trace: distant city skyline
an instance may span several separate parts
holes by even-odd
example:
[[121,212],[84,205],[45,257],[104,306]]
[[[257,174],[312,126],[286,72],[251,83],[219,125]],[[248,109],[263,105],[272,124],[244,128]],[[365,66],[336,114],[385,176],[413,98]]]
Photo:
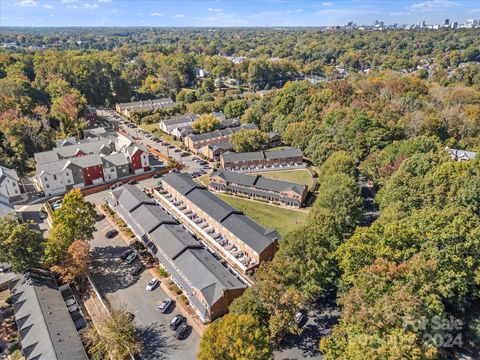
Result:
[[466,0],[419,0],[415,1],[335,0],[316,1],[312,0],[273,0],[239,1],[235,0],[195,1],[180,0],[168,1],[141,0],[137,1],[117,0],[0,0],[0,26],[129,26],[202,27],[295,26],[336,26],[354,22],[358,25],[373,25],[377,19],[386,25],[395,23],[402,24],[415,24],[423,21],[427,24],[443,24],[447,17],[452,22],[464,23],[468,19],[480,19],[480,1]]

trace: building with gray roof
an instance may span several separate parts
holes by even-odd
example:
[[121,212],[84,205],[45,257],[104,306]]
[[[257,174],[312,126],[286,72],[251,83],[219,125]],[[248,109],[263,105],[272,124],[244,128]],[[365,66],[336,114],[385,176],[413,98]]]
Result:
[[202,186],[195,182],[188,174],[174,173],[166,174],[162,179],[162,188],[171,194],[177,201],[181,201],[187,208],[203,219],[214,229],[216,233],[220,234],[248,257],[254,260],[250,263],[250,267],[257,266],[262,261],[272,258],[277,249],[278,241],[280,238],[278,231],[266,229],[245,215],[239,210],[228,204]]
[[231,302],[243,293],[246,285],[215,258],[199,241],[194,238],[154,200],[133,185],[124,185],[112,191],[111,196],[107,201],[110,207],[122,218],[137,237],[141,240],[160,263],[169,273],[173,281],[180,287],[203,322],[209,322],[226,313]]
[[30,269],[16,281],[12,282],[10,287],[17,326],[21,340],[23,356],[28,360],[87,360],[88,358],[75,326],[51,271],[36,269]]
[[297,148],[287,148],[279,150],[270,150],[251,152],[238,153],[232,152],[226,152],[220,155],[220,164],[223,169],[235,171],[248,170],[248,168],[255,168],[259,169],[261,168],[278,167],[303,166],[303,154],[301,150]]
[[77,140],[73,138],[57,143],[58,146],[49,151],[35,153],[36,167],[36,184],[47,196],[61,194],[75,187],[83,187],[117,179],[150,170],[149,153],[143,144],[136,144],[128,137],[98,128],[98,133],[92,133],[99,135],[103,133],[102,137],[81,140]]
[[21,195],[20,180],[15,170],[0,166],[0,202],[8,203],[12,203],[21,200]]
[[150,112],[159,109],[164,109],[169,108],[175,106],[175,102],[170,98],[161,98],[157,99],[143,101],[124,103],[116,103],[116,111],[125,115],[129,117],[132,113],[137,112]]
[[213,191],[217,191],[240,196],[274,203],[297,208],[301,207],[306,197],[308,191],[306,185],[266,178],[259,175],[248,175],[237,172],[219,170],[215,172],[210,176],[210,180],[208,188]]

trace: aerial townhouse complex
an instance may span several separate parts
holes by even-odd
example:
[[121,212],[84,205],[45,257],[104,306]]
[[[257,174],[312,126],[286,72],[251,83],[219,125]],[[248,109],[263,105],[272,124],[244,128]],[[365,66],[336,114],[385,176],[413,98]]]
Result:
[[128,138],[119,134],[116,138],[109,137],[105,138],[95,138],[77,141],[70,139],[49,151],[34,154],[36,165],[36,182],[38,186],[47,196],[64,193],[72,188],[79,188],[114,180],[134,174],[138,174],[150,169],[148,150],[142,144],[136,144]]
[[268,202],[285,206],[299,208],[302,206],[308,192],[306,185],[266,178],[259,175],[248,175],[236,172],[224,171],[219,170],[211,174],[208,188],[211,190]]
[[303,154],[301,150],[297,148],[286,148],[281,150],[262,151],[239,153],[227,152],[220,155],[220,164],[223,169],[227,170],[244,172],[253,171],[257,171],[260,169],[277,169],[297,167],[303,167]]
[[80,328],[85,329],[86,324],[82,316],[78,315],[82,321],[76,321],[74,313],[78,313],[78,310],[69,310],[53,275],[50,271],[39,269],[30,269],[9,285],[13,304],[15,318],[21,340],[22,354],[26,360],[89,360],[79,335]]
[[[198,120],[201,116],[197,114],[191,115],[181,115],[168,119],[161,120],[159,123],[159,128],[164,132],[170,135],[176,136],[182,138],[188,134],[193,132],[192,125],[194,121]],[[215,112],[211,114],[216,117],[222,124],[222,126],[227,127],[231,120],[227,120],[222,112]],[[239,123],[238,119],[235,120]]]
[[123,114],[128,117],[130,117],[132,113],[139,112],[146,112],[153,111],[157,109],[164,109],[169,108],[175,106],[175,102],[170,98],[162,98],[158,99],[142,101],[125,103],[116,103],[116,111]]
[[161,203],[204,239],[212,248],[234,267],[244,274],[251,274],[262,261],[270,260],[276,252],[280,238],[278,231],[264,228],[237,209],[231,206],[197,183],[187,174],[170,173],[161,178],[161,189],[154,192]]
[[152,254],[169,273],[172,279],[182,290],[192,306],[203,322],[207,323],[226,313],[231,302],[243,293],[247,285],[243,282],[209,252],[200,241],[196,239],[190,234],[153,199],[136,187],[131,185],[124,185],[111,192],[111,196],[107,201],[109,205],[127,224],[139,240],[143,242]]
[[[212,150],[214,145],[220,144],[222,149],[227,150],[231,149],[232,147],[229,143],[230,137],[235,133],[243,129],[257,129],[256,125],[249,123],[248,124],[244,124],[235,127],[222,129],[218,129],[211,132],[198,134],[190,134],[185,137],[184,142],[188,149],[194,153],[200,153],[209,158],[213,158],[213,154]],[[212,154],[212,157],[208,156]]]

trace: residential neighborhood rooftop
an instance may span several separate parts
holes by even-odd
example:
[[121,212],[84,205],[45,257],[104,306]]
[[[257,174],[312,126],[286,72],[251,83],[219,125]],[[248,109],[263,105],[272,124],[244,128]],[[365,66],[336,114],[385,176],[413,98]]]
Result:
[[39,269],[30,269],[17,280],[10,289],[14,299],[14,306],[15,316],[21,339],[22,351],[27,360],[79,360],[88,358],[79,336],[52,273],[48,271]]

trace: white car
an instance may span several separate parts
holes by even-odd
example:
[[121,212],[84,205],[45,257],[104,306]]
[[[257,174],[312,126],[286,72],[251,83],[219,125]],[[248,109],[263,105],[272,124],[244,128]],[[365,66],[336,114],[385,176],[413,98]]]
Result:
[[157,278],[152,278],[148,283],[146,287],[147,292],[148,291],[151,291],[158,285],[159,281]]
[[127,256],[127,259],[126,257],[125,261],[127,264],[131,264],[137,257],[137,253],[135,252],[134,252]]
[[158,310],[163,313],[165,313],[172,303],[173,302],[172,299],[168,298],[165,298],[162,302],[158,307]]

